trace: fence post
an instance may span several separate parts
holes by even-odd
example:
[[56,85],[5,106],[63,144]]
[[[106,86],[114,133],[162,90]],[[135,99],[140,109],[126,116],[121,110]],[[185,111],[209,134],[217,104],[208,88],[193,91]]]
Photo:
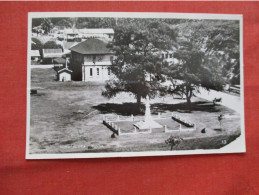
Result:
[[118,114],[117,119],[118,122],[120,119]]
[[134,117],[132,113],[131,116],[131,120],[134,121]]
[[167,125],[164,125],[164,129],[166,133],[167,131]]
[[182,125],[180,124],[179,132],[180,131],[182,130]]
[[161,113],[159,111],[158,116],[159,120],[161,117]]
[[120,128],[118,128],[118,135],[122,134],[120,132]]
[[134,127],[134,133],[137,133],[137,129],[138,128]]

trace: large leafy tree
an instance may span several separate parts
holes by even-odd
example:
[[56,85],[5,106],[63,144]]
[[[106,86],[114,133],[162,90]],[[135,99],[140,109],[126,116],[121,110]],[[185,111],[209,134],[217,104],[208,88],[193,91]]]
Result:
[[224,80],[222,74],[221,67],[217,58],[213,56],[208,56],[197,47],[197,45],[193,44],[190,39],[186,39],[179,41],[179,49],[175,52],[174,56],[178,61],[179,63],[171,65],[168,72],[168,78],[171,78],[176,87],[181,93],[185,95],[188,104],[192,103],[191,102],[191,98],[196,94],[194,93],[199,93],[199,89],[202,87],[208,90],[212,89],[219,90],[223,89]]
[[188,39],[200,49],[205,55],[210,56],[217,58],[222,68],[222,75],[226,80],[227,83],[234,84],[240,84],[240,66],[239,43],[240,39],[239,35],[239,21],[229,20],[183,20],[178,24],[172,26],[177,30],[182,37],[189,37]]
[[134,94],[137,99],[137,103],[139,106],[141,102],[141,98],[146,98],[147,95],[151,97],[156,95],[160,87],[160,82],[164,80],[164,68],[167,64],[163,60],[159,52],[163,50],[171,49],[176,36],[173,30],[167,25],[161,22],[155,22],[151,20],[146,20],[128,19],[123,22],[125,23],[120,22],[115,30],[114,40],[108,46],[115,54],[115,58],[112,63],[111,70],[115,77],[116,78],[106,83],[105,90],[102,94],[103,95],[110,98],[121,92],[130,92]]
[[207,52],[216,56],[220,61],[222,65],[223,69],[223,75],[227,80],[230,84],[240,84],[240,60],[239,41],[240,37],[239,36],[239,21],[224,21],[220,22],[218,21],[213,23],[216,24],[212,26],[208,31],[208,38],[206,42],[206,52]]

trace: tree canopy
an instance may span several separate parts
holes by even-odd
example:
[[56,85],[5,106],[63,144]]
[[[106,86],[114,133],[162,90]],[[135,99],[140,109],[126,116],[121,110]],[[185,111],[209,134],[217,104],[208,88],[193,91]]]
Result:
[[222,76],[221,67],[217,58],[212,56],[208,56],[189,40],[183,40],[179,42],[179,49],[175,52],[174,57],[180,62],[176,64],[171,64],[169,67],[169,71],[167,71],[168,78],[170,78],[174,84],[175,79],[180,80],[175,84],[175,88],[183,94],[184,94],[187,100],[187,103],[191,103],[191,98],[195,93],[199,92],[200,86],[208,90],[210,89],[221,90],[224,84],[224,80]]
[[124,91],[133,93],[137,99],[137,103],[140,105],[141,97],[145,98],[148,94],[151,98],[156,95],[158,91],[160,83],[164,78],[164,71],[163,67],[167,66],[166,62],[161,58],[160,51],[163,50],[171,49],[176,36],[172,29],[167,24],[150,21],[149,22],[141,20],[134,20],[134,23],[128,22],[125,24],[121,23],[119,26],[116,26],[114,40],[108,46],[114,53],[116,57],[112,62],[111,71],[117,78],[106,83],[105,90],[102,94],[107,97],[113,97],[118,93]]
[[62,50],[62,46],[58,44],[54,41],[48,41],[44,44],[43,48],[46,49],[57,49],[61,48]]

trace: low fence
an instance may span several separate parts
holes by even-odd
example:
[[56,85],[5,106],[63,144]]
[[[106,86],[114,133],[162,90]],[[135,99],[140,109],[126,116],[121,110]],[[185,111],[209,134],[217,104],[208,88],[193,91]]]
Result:
[[[139,131],[135,126],[134,129],[132,132],[122,132],[119,126],[114,123],[116,122],[131,121],[135,121],[135,117],[132,115],[129,117],[120,117],[122,116],[111,117],[103,116],[103,124],[108,127],[111,131],[118,135],[124,135],[143,134],[147,134],[152,133],[152,129],[150,127],[148,130],[144,131]],[[164,125],[164,132],[167,133],[177,132],[192,131],[196,130],[196,125],[186,120],[182,119],[177,115],[172,113],[172,119],[173,119],[180,124],[179,128],[177,129],[168,129],[166,125]],[[157,119],[166,119],[170,118],[170,116],[164,117],[163,115],[163,118],[159,112],[158,115],[155,117],[152,118]],[[190,128],[184,128],[182,127],[183,125]]]
[[[105,117],[103,120],[103,124],[108,127],[111,131],[118,135],[126,135],[141,134],[145,134],[152,133],[152,129],[150,127],[149,130],[145,131],[138,131],[136,127],[135,126],[133,132],[122,132],[119,126],[114,123],[116,121],[112,121],[108,120],[108,117]],[[132,117],[128,118],[130,119],[120,120],[119,117],[117,121],[134,121],[134,118]]]
[[177,132],[178,130],[178,132],[187,131],[192,131],[196,130],[196,125],[195,125],[191,128],[182,128],[182,127],[181,123],[179,129],[168,129],[166,125],[164,127],[164,132],[167,133]]
[[182,119],[177,115],[172,113],[172,119],[173,119],[177,122],[188,127],[194,127],[194,124],[184,119]]

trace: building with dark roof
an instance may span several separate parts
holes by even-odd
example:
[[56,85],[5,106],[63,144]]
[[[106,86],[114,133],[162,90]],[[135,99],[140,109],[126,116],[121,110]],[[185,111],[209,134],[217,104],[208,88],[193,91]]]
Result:
[[107,47],[107,43],[101,40],[97,39],[89,39],[76,45],[70,48],[71,52],[71,57],[70,61],[71,63],[70,68],[73,72],[72,76],[72,80],[81,81],[104,81],[110,79],[111,75],[109,67],[111,65],[111,61],[113,58],[113,54]]

